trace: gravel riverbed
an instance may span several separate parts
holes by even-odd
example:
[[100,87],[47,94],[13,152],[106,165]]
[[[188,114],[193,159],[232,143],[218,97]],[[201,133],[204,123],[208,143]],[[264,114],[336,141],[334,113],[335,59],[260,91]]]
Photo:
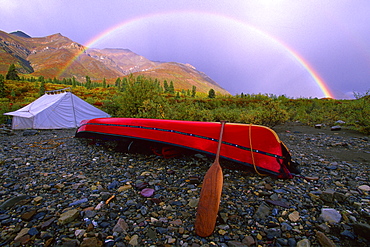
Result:
[[280,138],[290,150],[293,158],[301,164],[302,174],[311,177],[318,177],[318,181],[298,177],[283,180],[268,176],[260,176],[253,172],[224,169],[224,184],[219,216],[214,233],[205,239],[194,234],[194,223],[202,179],[213,161],[212,157],[190,154],[168,159],[153,155],[119,152],[116,143],[73,138],[75,130],[42,130],[38,131],[22,130],[10,132],[4,127],[0,129],[0,223],[1,227],[0,246],[237,246],[370,246],[370,181],[369,176],[370,146],[369,137],[348,130],[333,131],[293,124],[275,127]]

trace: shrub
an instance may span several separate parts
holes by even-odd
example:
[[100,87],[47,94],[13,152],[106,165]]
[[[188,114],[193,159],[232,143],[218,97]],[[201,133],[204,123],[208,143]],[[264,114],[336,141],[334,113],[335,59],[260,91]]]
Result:
[[269,127],[273,127],[279,124],[282,124],[286,122],[289,118],[288,112],[284,109],[283,108],[278,101],[272,100],[268,100],[263,102],[260,106],[250,112],[251,123],[256,124],[265,125]]
[[353,126],[354,129],[361,132],[365,134],[370,134],[370,98],[368,95],[367,97],[363,97],[356,100],[354,100],[349,104],[346,105],[345,120],[347,124]]

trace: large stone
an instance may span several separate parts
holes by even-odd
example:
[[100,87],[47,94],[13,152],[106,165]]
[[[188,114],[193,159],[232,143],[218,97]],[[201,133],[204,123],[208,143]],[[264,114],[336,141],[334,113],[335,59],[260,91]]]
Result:
[[188,205],[189,206],[193,208],[197,207],[199,200],[200,199],[195,199],[193,198],[189,200]]
[[117,190],[117,192],[122,192],[133,188],[132,187],[131,185],[122,185],[124,186],[120,186]]
[[39,196],[38,196],[33,199],[33,203],[37,204],[41,202],[43,199],[43,197]]
[[323,208],[322,207],[320,216],[322,220],[331,224],[338,223],[339,223],[342,217],[340,213],[336,210],[332,208]]
[[299,212],[297,211],[296,211],[292,212],[292,213],[288,215],[289,220],[293,222],[297,222],[300,218]]
[[265,219],[270,213],[270,209],[266,204],[262,203],[258,208],[256,212],[253,217],[256,219]]
[[103,242],[95,237],[91,237],[93,238],[87,238],[83,239],[83,240],[80,245],[80,247],[99,247],[103,246]]
[[79,216],[79,211],[76,209],[71,209],[73,210],[69,210],[63,213],[58,220],[59,224],[63,225],[73,221],[74,220]]
[[133,235],[130,239],[129,244],[133,246],[137,246],[138,244],[138,240],[139,236],[137,234]]
[[25,235],[29,233],[27,232],[31,229],[29,228],[23,228],[17,235],[14,240],[16,241]]
[[56,217],[53,217],[49,219],[41,224],[41,230],[44,230],[48,228],[56,219]]
[[121,233],[126,232],[127,228],[128,230],[128,225],[125,221],[124,219],[120,218],[119,218],[116,224],[113,229],[113,232],[116,232]]
[[35,210],[30,211],[26,212],[21,215],[21,219],[25,221],[30,221],[34,215],[35,215],[37,211]]
[[346,200],[348,196],[346,194],[339,192],[335,192],[334,195],[334,199],[338,201],[338,202],[342,202],[346,201]]
[[334,195],[335,191],[331,189],[326,189],[328,190],[323,191],[321,195],[320,196],[321,199],[326,202],[331,202],[329,203],[333,202],[334,198]]
[[227,247],[247,247],[249,246],[245,244],[238,241],[229,241],[227,245],[229,246]]
[[252,246],[256,243],[254,238],[252,237],[254,236],[247,235],[249,236],[245,236],[244,240],[243,238],[243,243],[247,245],[248,246]]
[[370,191],[370,186],[366,185],[362,185],[357,188],[361,190],[361,191],[368,192]]
[[75,231],[74,235],[78,238],[82,238],[86,232],[86,230],[82,229],[79,229],[75,230]]
[[267,228],[269,229],[265,229],[266,236],[268,240],[276,239],[277,238],[281,237],[281,229],[279,228]]
[[319,231],[316,232],[316,237],[318,241],[322,247],[336,247],[335,243],[330,239],[323,233]]
[[370,225],[365,223],[355,223],[353,226],[355,233],[358,234],[358,235],[363,237],[370,241]]
[[157,238],[156,232],[151,228],[148,228],[146,234],[151,240],[155,241]]
[[303,239],[299,241],[298,241],[296,246],[299,247],[310,247],[311,245],[310,241],[307,239]]

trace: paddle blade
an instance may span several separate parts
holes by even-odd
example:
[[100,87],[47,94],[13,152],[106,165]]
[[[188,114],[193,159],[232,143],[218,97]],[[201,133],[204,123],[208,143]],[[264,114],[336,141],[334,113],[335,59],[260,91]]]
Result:
[[218,161],[215,161],[209,169],[206,174],[204,178],[202,187],[198,206],[197,211],[195,223],[195,231],[198,236],[202,237],[206,237],[210,236],[213,232],[215,227],[217,217],[221,198],[223,183],[223,174],[222,169]]

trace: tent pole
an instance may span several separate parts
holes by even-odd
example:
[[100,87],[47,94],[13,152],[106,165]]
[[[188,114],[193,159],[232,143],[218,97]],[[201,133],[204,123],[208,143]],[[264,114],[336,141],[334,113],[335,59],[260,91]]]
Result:
[[73,97],[73,96],[72,92],[68,92],[66,93],[70,93],[72,103],[72,107],[74,119],[74,126],[77,127],[77,121],[76,117],[75,108]]

